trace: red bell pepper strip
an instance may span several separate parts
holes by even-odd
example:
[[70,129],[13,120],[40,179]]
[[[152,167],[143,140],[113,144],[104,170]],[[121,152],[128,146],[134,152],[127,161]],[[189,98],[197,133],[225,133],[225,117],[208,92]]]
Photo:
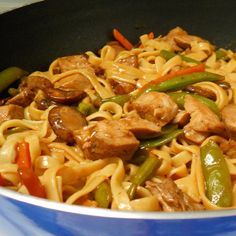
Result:
[[44,186],[41,183],[38,177],[34,172],[32,167],[29,147],[29,143],[28,143],[24,141],[16,144],[16,162],[18,166],[18,171],[22,184],[24,184],[31,195],[43,198],[47,197],[46,196],[46,194]]
[[131,42],[122,34],[117,29],[113,29],[113,35],[114,37],[125,49],[130,50],[134,47],[133,46]]
[[20,176],[21,181],[26,187],[30,194],[37,197],[46,198],[46,194],[44,186],[41,183],[38,177],[33,171],[31,168],[20,168],[19,167],[18,172]]
[[17,143],[15,149],[16,147],[16,162],[19,168],[31,168],[31,160],[29,148],[29,143],[28,143],[24,141],[25,142]]
[[0,175],[0,186],[6,186],[6,182],[4,178],[3,178],[1,174]]

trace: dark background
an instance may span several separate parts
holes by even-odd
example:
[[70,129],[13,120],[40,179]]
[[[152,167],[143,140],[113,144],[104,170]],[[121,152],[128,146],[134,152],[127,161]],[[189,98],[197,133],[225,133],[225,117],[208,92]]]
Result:
[[98,1],[66,0],[54,0],[42,2],[7,13],[0,15],[0,70],[13,65],[19,66],[30,71],[37,70],[46,70],[52,60],[60,56],[76,54],[89,50],[98,50],[104,43],[112,38],[111,32],[113,28],[117,28],[134,43],[138,43],[138,35],[154,31],[156,36],[161,34],[163,35],[176,26],[180,26],[187,30],[189,33],[201,36],[211,41],[220,47],[224,47],[236,49],[236,1],[224,1],[220,0],[210,1],[201,1],[181,0],[177,1],[165,0],[155,0],[137,1],[139,0],[114,1],[102,0]]

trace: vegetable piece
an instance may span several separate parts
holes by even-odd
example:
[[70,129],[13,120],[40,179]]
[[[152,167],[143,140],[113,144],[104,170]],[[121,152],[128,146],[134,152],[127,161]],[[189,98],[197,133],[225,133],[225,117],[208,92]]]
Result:
[[20,178],[22,182],[26,187],[31,195],[38,197],[45,198],[46,198],[46,194],[44,186],[41,183],[38,177],[33,171],[31,168],[19,168],[18,171]]
[[131,50],[133,47],[132,43],[123,35],[116,29],[113,29],[113,35],[116,40],[126,49],[129,50]]
[[131,179],[131,184],[128,190],[128,194],[130,199],[132,200],[134,197],[136,190],[139,185],[141,185],[152,176],[153,172],[160,166],[161,162],[161,161],[157,156],[150,154],[148,157],[139,168],[135,174]]
[[160,56],[164,58],[166,60],[168,60],[174,57],[175,56],[179,55],[183,61],[191,63],[200,64],[201,64],[201,62],[186,56],[180,54],[176,54],[176,53],[165,50],[161,50],[160,52]]
[[177,76],[179,76],[189,74],[196,72],[204,72],[205,68],[205,65],[203,64],[199,64],[199,65],[191,67],[190,67],[177,71],[171,73],[158,78],[158,79],[153,80],[146,84],[142,87],[139,90],[138,94],[140,94],[142,93],[151,86],[157,84],[158,84],[171,79]]
[[218,145],[212,140],[209,140],[209,142],[200,148],[200,152],[201,164],[203,173],[205,180],[206,191],[206,195],[210,201],[214,204],[221,207],[228,207],[232,205],[232,190],[230,174],[222,152]]
[[[155,37],[154,32],[149,32],[148,37],[150,39],[154,39]],[[141,43],[139,46],[139,48],[143,48],[145,46]]]
[[97,111],[95,107],[90,103],[86,103],[83,102],[79,103],[79,104],[77,108],[79,112],[86,116],[87,116]]
[[46,194],[44,186],[41,183],[38,177],[34,172],[32,168],[29,145],[26,141],[19,143],[16,144],[16,162],[18,165],[18,171],[22,184],[24,184],[31,195],[43,198],[47,197],[46,196]]
[[[186,68],[172,73],[166,75],[159,78],[155,80],[153,80],[146,84],[138,90],[138,92],[136,95],[136,97],[140,96],[141,94],[145,92],[151,87],[155,85],[157,85],[176,77],[179,76],[195,73],[193,72],[203,72],[205,69],[205,65],[203,64],[199,64],[199,65],[191,67]],[[130,100],[131,96],[130,94],[122,94],[124,95],[119,95],[115,96],[105,99],[103,99],[103,102],[107,102],[108,101],[117,103],[122,106],[127,102]],[[157,89],[156,91],[158,91]]]
[[182,129],[177,129],[160,137],[147,140],[141,142],[140,145],[140,149],[156,147],[163,145],[169,142],[173,139],[177,137],[184,132],[183,131]]
[[1,174],[0,175],[0,186],[6,186],[6,182],[4,178],[3,178]]
[[97,187],[95,191],[94,198],[95,196],[95,201],[97,202],[99,207],[104,208],[108,208],[110,204],[112,199],[112,195],[111,191],[110,186],[107,182],[106,180],[99,185]]
[[152,91],[165,92],[171,90],[177,90],[182,89],[191,84],[193,84],[204,81],[212,81],[212,82],[216,81],[223,80],[224,77],[220,75],[214,73],[206,72],[194,72],[194,73],[177,76],[173,78],[170,80],[165,81],[158,84],[155,84],[144,90],[143,92],[147,92],[145,93]]
[[29,143],[28,143],[24,141],[20,143],[17,143],[15,148],[16,150],[16,162],[19,168],[31,168],[31,160],[29,148]]
[[226,60],[227,58],[227,53],[224,51],[220,49],[218,49],[218,51],[217,49],[215,53],[216,55],[216,60],[221,60],[219,59]]
[[21,78],[28,73],[26,72],[20,68],[16,67],[10,67],[0,72],[0,92],[4,91],[7,87],[9,87],[12,83]]
[[113,102],[118,104],[122,106],[127,102],[130,100],[131,96],[130,94],[122,94],[124,95],[119,95],[108,98],[102,100],[103,104],[105,102]]
[[220,111],[218,107],[215,102],[210,99],[207,98],[200,95],[187,93],[188,92],[170,92],[172,93],[168,93],[168,94],[178,106],[179,108],[183,109],[186,95],[190,95],[194,97],[202,103],[208,107],[216,114],[220,117],[221,115]]

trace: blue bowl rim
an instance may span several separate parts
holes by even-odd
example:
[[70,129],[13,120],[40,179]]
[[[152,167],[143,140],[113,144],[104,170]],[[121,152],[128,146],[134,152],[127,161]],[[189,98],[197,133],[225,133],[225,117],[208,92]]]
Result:
[[39,207],[47,209],[53,210],[70,213],[74,214],[83,215],[98,217],[114,218],[137,219],[144,219],[167,220],[193,219],[219,218],[224,217],[236,216],[236,209],[231,209],[212,211],[205,211],[183,212],[146,212],[109,210],[110,209],[94,208],[88,207],[75,205],[71,205],[63,203],[56,202],[27,195],[22,194],[2,187],[0,187],[0,196],[15,200],[20,202],[30,204]]

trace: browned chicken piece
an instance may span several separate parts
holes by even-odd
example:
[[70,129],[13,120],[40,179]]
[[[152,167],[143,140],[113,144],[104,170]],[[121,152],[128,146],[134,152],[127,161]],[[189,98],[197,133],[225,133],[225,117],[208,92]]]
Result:
[[23,119],[24,117],[24,108],[20,106],[11,104],[8,105],[0,106],[0,124],[5,121],[13,119]]
[[120,119],[120,121],[119,122],[126,128],[130,131],[138,138],[140,138],[140,139],[154,136],[160,133],[161,129],[161,127],[150,121],[140,118],[136,113],[133,114],[125,118]]
[[137,68],[138,66],[138,59],[137,55],[130,55],[130,56],[120,59],[117,61],[118,63],[133,67]]
[[196,202],[187,194],[183,192],[177,186],[172,179],[168,178],[161,177],[157,178],[155,178],[155,181],[147,181],[146,184],[145,188],[146,188],[154,195],[158,198],[160,205],[161,206],[163,211],[168,212],[185,211],[189,211],[204,210],[204,207],[200,204]]
[[[190,48],[191,46],[191,42],[195,41],[200,42],[205,42],[209,43],[208,41],[197,36],[191,35],[189,35],[186,31],[179,27],[177,27],[173,29],[164,37],[162,38],[171,44],[173,50],[178,51],[184,49]],[[213,47],[215,46],[211,45],[212,50],[215,48]]]
[[190,114],[184,110],[179,110],[177,114],[173,120],[173,123],[177,124],[181,127],[185,126],[189,121],[190,119]]
[[18,105],[24,107],[28,106],[33,100],[35,96],[35,92],[29,89],[25,88],[26,89],[23,89],[20,93],[9,99],[6,103],[7,104],[13,104]]
[[189,123],[184,127],[185,135],[185,137],[194,142],[199,143],[197,135],[195,139],[195,135],[199,134],[200,135],[206,135],[206,137],[208,133],[220,133],[224,132],[224,126],[223,122],[221,122],[218,116],[210,109],[207,106],[200,102],[195,98],[189,95],[185,97],[185,102],[184,106],[186,111],[190,113],[191,118]]
[[26,80],[21,87],[22,91],[18,94],[9,100],[8,101],[7,103],[20,105],[24,107],[29,105],[33,100],[38,90],[42,90],[47,98],[50,99],[55,102],[65,104],[71,104],[75,102],[77,102],[86,96],[86,93],[82,90],[75,90],[74,88],[70,90],[63,90],[58,88],[54,88],[53,84],[47,79],[43,77],[37,76],[30,76]]
[[74,131],[74,136],[77,143],[83,150],[86,158],[94,160],[107,158],[114,157],[119,157],[125,160],[129,160],[133,155],[139,146],[139,141],[135,137],[132,132],[125,128],[119,121],[113,120],[110,121],[106,120],[97,122],[93,127],[86,127],[81,130]]
[[127,94],[135,90],[136,89],[136,85],[124,82],[118,81],[119,80],[109,79],[111,78],[108,79],[110,83],[112,86],[114,93],[119,95],[126,94]]
[[88,55],[84,54],[80,54],[82,55],[78,55],[68,56],[62,57],[58,59],[58,63],[60,70],[61,73],[71,70],[78,69],[86,69],[93,70],[93,68],[91,64],[88,60]]
[[236,139],[236,104],[229,104],[223,108],[222,113],[222,119],[225,125],[226,129],[227,132],[230,138]]
[[220,147],[224,154],[230,158],[236,158],[236,141],[234,140],[229,139],[231,140],[224,142],[220,143]]
[[141,118],[149,120],[162,127],[163,126],[170,122],[176,115],[178,111],[178,107],[176,104],[167,94],[159,92],[148,92],[150,93],[145,93],[140,96],[130,104],[131,109],[135,109],[140,116]]
[[59,88],[63,90],[78,90],[83,91],[87,89],[92,89],[93,87],[91,83],[88,78],[81,74],[74,74],[76,75],[66,77],[55,83],[55,87]]
[[67,106],[59,106],[52,108],[49,112],[48,119],[51,126],[54,132],[58,137],[61,140],[69,144],[73,144],[74,143],[74,139],[73,132],[75,130],[81,129],[82,127],[87,125],[87,122],[84,116],[74,108]]
[[23,82],[25,83],[23,83],[26,88],[32,90],[37,90],[39,89],[44,91],[45,90],[49,88],[53,88],[53,85],[49,79],[39,76],[30,76]]

